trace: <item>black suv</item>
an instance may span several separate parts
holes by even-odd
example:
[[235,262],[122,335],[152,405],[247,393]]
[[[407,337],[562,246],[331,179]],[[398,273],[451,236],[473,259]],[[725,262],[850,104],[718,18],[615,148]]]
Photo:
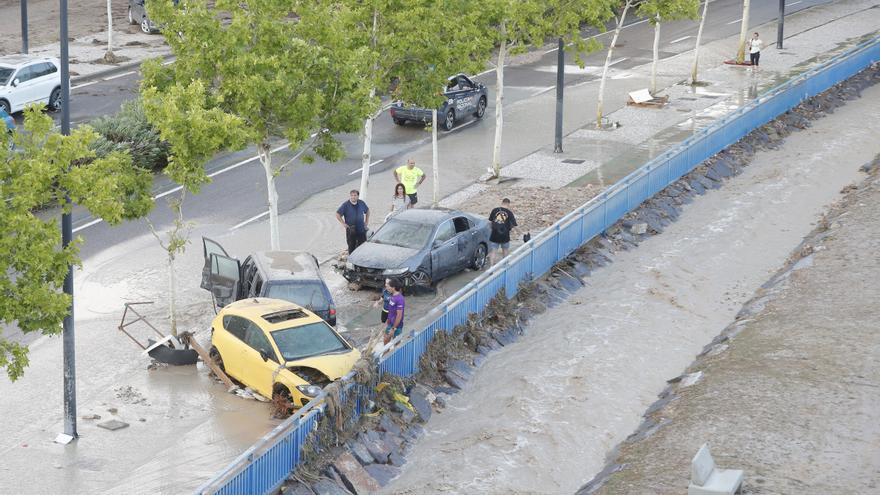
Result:
[[251,297],[267,297],[290,301],[312,311],[332,326],[336,326],[336,308],[329,290],[321,275],[318,260],[310,253],[294,251],[275,251],[257,252],[245,258],[243,263],[237,259],[230,257],[220,244],[203,236],[204,260],[201,287],[210,291],[217,307],[223,307],[235,301]]

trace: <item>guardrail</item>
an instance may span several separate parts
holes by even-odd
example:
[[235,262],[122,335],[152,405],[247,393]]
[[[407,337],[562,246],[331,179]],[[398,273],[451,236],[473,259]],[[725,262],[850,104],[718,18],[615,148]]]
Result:
[[[422,329],[412,332],[412,339],[403,334],[394,341],[398,344],[405,342],[378,363],[380,371],[408,377],[417,372],[419,359],[437,331],[449,331],[466,321],[470,313],[481,313],[502,288],[510,298],[516,294],[521,282],[543,276],[557,263],[615,223],[623,216],[716,153],[736,142],[750,132],[812,97],[849,78],[880,59],[880,35],[801,74],[794,78],[767,91],[763,95],[689,137],[668,151],[648,162],[576,210],[571,212],[465,286],[417,322]],[[301,450],[308,434],[315,429],[322,411],[323,394],[279,425],[197,490],[197,494],[247,494],[266,493],[278,488],[301,461]],[[360,415],[366,397],[371,391],[357,388],[355,418]],[[352,373],[344,377],[343,393],[352,393]]]

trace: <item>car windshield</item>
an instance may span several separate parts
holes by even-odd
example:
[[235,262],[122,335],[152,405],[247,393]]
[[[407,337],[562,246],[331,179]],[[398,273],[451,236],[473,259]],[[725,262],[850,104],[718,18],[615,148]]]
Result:
[[317,282],[290,282],[292,283],[272,284],[268,287],[267,297],[289,301],[309,309],[323,310],[329,306],[329,302],[325,296],[322,285]]
[[8,82],[14,71],[12,68],[6,67],[0,67],[0,86],[6,85]]
[[345,352],[351,348],[323,321],[309,324],[272,332],[270,332],[282,356],[285,361],[292,361],[313,356]]
[[395,219],[391,219],[380,228],[370,240],[372,242],[413,249],[421,249],[426,245],[434,229],[433,225],[420,223],[410,222]]

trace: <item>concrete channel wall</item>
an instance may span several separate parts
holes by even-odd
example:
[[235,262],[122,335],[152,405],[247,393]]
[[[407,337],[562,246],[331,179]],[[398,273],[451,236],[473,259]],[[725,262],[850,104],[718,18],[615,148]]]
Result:
[[[417,323],[418,328],[399,337],[395,343],[400,346],[379,362],[380,372],[409,377],[417,372],[419,359],[437,331],[449,331],[466,322],[470,313],[482,314],[489,302],[503,289],[509,298],[515,295],[521,283],[543,276],[558,262],[601,233],[646,200],[692,170],[705,160],[739,140],[750,132],[812,97],[845,80],[880,60],[880,37],[876,37],[768,91],[758,98],[695,134],[644,165],[550,227],[451,296]],[[247,494],[268,493],[278,488],[302,459],[302,448],[323,413],[324,393],[279,425],[197,490],[196,494]],[[351,374],[344,378],[343,394],[355,394],[356,418],[362,411],[362,407],[373,391],[354,383]]]

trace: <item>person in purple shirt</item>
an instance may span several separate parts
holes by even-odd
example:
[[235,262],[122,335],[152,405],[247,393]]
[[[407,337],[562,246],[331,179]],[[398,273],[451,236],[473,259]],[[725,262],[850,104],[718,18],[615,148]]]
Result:
[[391,291],[391,297],[388,303],[388,313],[384,337],[384,344],[388,344],[393,338],[401,334],[404,322],[405,300],[402,291],[402,283],[397,279],[392,279],[389,284]]

